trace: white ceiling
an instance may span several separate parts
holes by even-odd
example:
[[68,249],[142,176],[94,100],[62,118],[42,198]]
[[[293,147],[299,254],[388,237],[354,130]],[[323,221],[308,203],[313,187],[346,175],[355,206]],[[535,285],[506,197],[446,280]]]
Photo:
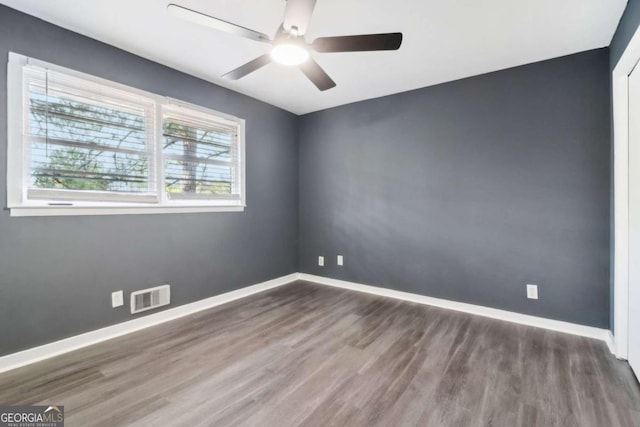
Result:
[[626,5],[626,0],[408,0],[400,1],[378,0],[319,0],[306,37],[308,42],[317,37],[326,36],[400,31],[404,33],[404,41],[399,51],[362,53],[312,54],[320,64],[337,83],[337,87],[321,93],[295,68],[272,64],[238,81],[222,80],[221,75],[268,51],[268,45],[222,33],[171,17],[166,12],[167,3],[172,2],[273,36],[282,21],[285,4],[284,0],[1,0],[4,4],[69,29],[299,114],[418,88],[591,49],[608,46]]

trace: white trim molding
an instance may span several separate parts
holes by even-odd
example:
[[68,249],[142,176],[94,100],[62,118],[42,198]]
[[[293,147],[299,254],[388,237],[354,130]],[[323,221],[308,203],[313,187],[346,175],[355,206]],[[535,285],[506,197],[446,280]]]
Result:
[[246,297],[296,281],[299,276],[297,272],[288,275],[226,293],[173,308],[156,313],[61,340],[15,353],[0,357],[0,373],[8,371],[60,355],[111,339],[199,312],[242,298]]
[[614,146],[614,236],[615,240],[614,251],[614,313],[615,353],[618,358],[627,359],[628,355],[629,271],[629,119],[628,79],[631,73],[640,59],[640,28],[635,33],[614,69],[612,75]]
[[601,340],[606,343],[610,351],[614,354],[615,340],[610,331],[602,329],[476,305],[441,299],[357,283],[302,273],[293,273],[288,275],[251,286],[142,317],[26,350],[0,357],[0,373],[15,369],[121,336],[218,306],[236,300],[300,280],[360,292],[472,314],[524,325]]
[[608,344],[610,349],[609,340],[610,331],[604,329],[544,318],[482,306],[448,300],[384,288],[302,273],[299,276],[300,280],[371,294],[421,304],[477,315],[519,324],[575,335],[601,340]]
[[615,338],[611,331],[607,331],[607,335],[605,340],[608,347],[610,351],[613,355],[616,355],[616,345]]

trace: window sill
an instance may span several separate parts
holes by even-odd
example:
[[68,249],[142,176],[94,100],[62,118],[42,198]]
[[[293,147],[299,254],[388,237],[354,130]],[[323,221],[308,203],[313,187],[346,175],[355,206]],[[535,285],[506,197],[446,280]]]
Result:
[[246,207],[233,205],[229,206],[185,206],[180,206],[114,206],[102,206],[98,207],[92,206],[27,206],[13,207],[9,208],[11,217],[33,217],[56,216],[86,216],[109,215],[134,215],[157,214],[194,213],[235,212],[243,212]]

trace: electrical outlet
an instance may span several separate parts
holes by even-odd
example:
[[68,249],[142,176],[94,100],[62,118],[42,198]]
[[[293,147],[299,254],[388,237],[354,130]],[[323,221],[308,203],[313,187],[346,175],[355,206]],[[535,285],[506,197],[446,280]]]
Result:
[[320,266],[324,266],[324,258],[323,256],[319,256],[318,259],[318,265]]
[[123,292],[121,289],[121,291],[113,292],[111,296],[112,302],[112,307],[115,308],[124,305],[124,301]]
[[342,255],[338,255],[337,258],[337,265],[339,266],[343,266],[344,260]]
[[537,300],[538,298],[538,285],[534,284],[528,284],[526,285],[527,293],[527,298],[529,299],[533,299]]

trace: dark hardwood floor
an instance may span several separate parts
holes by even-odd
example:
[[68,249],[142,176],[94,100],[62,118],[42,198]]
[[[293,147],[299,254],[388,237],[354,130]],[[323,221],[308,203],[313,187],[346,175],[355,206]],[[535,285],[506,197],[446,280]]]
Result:
[[299,282],[0,375],[0,403],[7,405],[48,404],[65,405],[66,426],[119,425],[160,426],[481,426],[640,426],[640,389],[627,364],[616,360],[602,342],[411,303]]

